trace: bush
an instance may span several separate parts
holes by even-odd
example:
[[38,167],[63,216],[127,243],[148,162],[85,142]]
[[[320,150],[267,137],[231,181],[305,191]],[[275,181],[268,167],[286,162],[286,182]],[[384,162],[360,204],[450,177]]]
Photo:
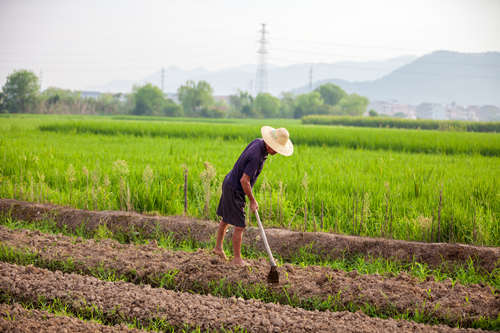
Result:
[[477,122],[453,120],[439,120],[421,119],[415,120],[409,119],[382,117],[362,117],[340,116],[310,115],[302,118],[302,124],[334,125],[339,125],[361,127],[377,127],[392,128],[415,129],[437,130],[454,131],[483,132],[500,132],[500,122]]

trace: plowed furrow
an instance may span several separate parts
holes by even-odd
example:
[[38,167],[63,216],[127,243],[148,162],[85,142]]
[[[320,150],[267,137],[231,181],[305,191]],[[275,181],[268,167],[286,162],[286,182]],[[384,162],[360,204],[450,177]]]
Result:
[[138,285],[122,282],[106,282],[92,277],[73,274],[64,274],[58,271],[54,272],[29,266],[19,266],[0,262],[0,291],[15,300],[38,300],[41,296],[46,300],[56,299],[76,310],[91,305],[97,308],[106,316],[148,321],[152,318],[161,318],[177,328],[185,324],[204,329],[235,328],[241,327],[253,332],[393,332],[409,331],[430,332],[448,332],[465,331],[445,326],[431,326],[404,321],[386,320],[369,317],[361,313],[339,312],[314,312],[282,305],[263,303],[259,301],[230,298],[223,298],[170,291],[159,288],[152,288],[148,285]]
[[[426,263],[432,267],[438,267],[444,263],[461,264],[466,264],[470,258],[474,259],[475,263],[485,270],[491,272],[500,264],[500,247],[486,247],[458,244],[436,243],[426,243],[377,238],[342,235],[320,232],[298,232],[281,229],[266,229],[267,236],[274,252],[284,258],[290,258],[306,246],[310,252],[324,257],[337,258],[347,255],[357,255],[382,257],[407,262],[417,261],[422,263]],[[217,224],[211,221],[172,216],[168,217],[151,216],[129,212],[117,211],[91,211],[61,207],[55,205],[31,203],[10,199],[0,199],[0,213],[20,220],[33,221],[46,218],[53,219],[61,227],[66,227],[70,230],[75,230],[83,226],[90,231],[95,231],[100,225],[105,224],[111,231],[126,233],[132,230],[140,231],[143,236],[151,238],[154,233],[158,230],[165,233],[172,233],[177,240],[190,239],[200,242],[207,242],[216,232]],[[264,251],[258,228],[248,227],[245,233],[244,244],[251,248]]]
[[109,326],[103,325],[93,322],[80,320],[76,318],[57,315],[44,311],[33,309],[28,310],[17,304],[10,305],[4,304],[0,304],[0,332],[30,333],[35,332],[68,332],[77,333],[100,332],[104,333],[121,332],[139,333],[145,331],[134,329],[130,329],[123,325]]
[[[380,315],[392,315],[404,313],[423,313],[439,322],[464,325],[468,325],[481,317],[495,319],[500,308],[500,297],[489,287],[477,285],[464,286],[457,282],[453,287],[449,280],[443,282],[429,281],[420,281],[406,274],[401,274],[396,277],[386,277],[378,275],[362,275],[352,272],[337,271],[326,267],[313,266],[299,267],[286,264],[280,268],[281,277],[279,285],[265,285],[267,292],[273,294],[275,299],[285,304],[290,304],[290,299],[295,300],[294,305],[310,308],[311,300],[331,301],[332,309],[364,308],[368,305]],[[127,277],[132,281],[146,283],[156,286],[164,284],[173,289],[215,294],[221,285],[226,287],[226,294],[235,294],[238,286],[249,289],[265,283],[269,267],[265,260],[250,260],[251,267],[245,268],[234,267],[221,259],[202,250],[192,253],[162,249],[153,244],[141,246],[129,244],[121,244],[113,240],[105,240],[99,241],[78,239],[60,235],[43,234],[38,231],[13,230],[0,226],[0,241],[3,245],[36,253],[42,262],[59,262],[71,259],[74,266],[74,270],[88,274],[95,272],[95,268],[100,267]],[[172,281],[162,282],[162,274],[174,272]],[[228,291],[230,286],[234,292]]]

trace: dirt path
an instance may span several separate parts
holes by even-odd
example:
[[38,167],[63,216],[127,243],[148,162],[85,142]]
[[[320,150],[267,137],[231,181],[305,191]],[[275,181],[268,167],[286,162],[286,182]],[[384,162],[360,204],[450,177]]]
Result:
[[[357,254],[395,259],[407,262],[414,260],[435,267],[445,262],[465,264],[469,258],[473,258],[482,268],[490,272],[496,267],[500,267],[500,247],[484,247],[459,244],[410,242],[390,239],[362,237],[316,232],[296,232],[283,229],[266,229],[267,236],[274,252],[287,259],[304,247],[309,246],[308,251],[324,257],[336,258],[351,254]],[[30,221],[48,218],[55,220],[59,225],[66,225],[70,230],[78,228],[84,223],[89,230],[94,230],[101,224],[105,224],[113,231],[127,232],[132,228],[148,236],[157,229],[163,232],[172,232],[177,239],[191,238],[201,242],[208,242],[215,234],[217,224],[212,221],[201,220],[182,217],[168,217],[150,216],[120,211],[87,211],[46,204],[39,204],[7,199],[0,199],[0,213],[17,219]],[[264,251],[258,228],[249,227],[245,233],[244,244],[252,248]]]
[[80,320],[76,318],[51,314],[45,311],[33,310],[28,310],[17,304],[12,305],[0,304],[0,332],[30,333],[35,332],[42,332],[46,333],[53,332],[66,332],[77,333],[100,332],[104,333],[121,332],[128,332],[132,333],[147,332],[140,330],[127,328],[125,325],[109,326],[103,325],[93,322]]
[[[282,302],[286,303],[285,289],[290,297],[296,297],[305,302],[312,298],[327,300],[329,296],[335,298],[335,302],[343,308],[353,304],[359,307],[369,304],[385,314],[396,311],[400,313],[420,311],[442,322],[449,322],[463,326],[481,317],[496,318],[500,307],[500,295],[495,296],[489,287],[476,285],[464,286],[457,282],[453,287],[449,280],[443,282],[429,281],[420,281],[404,273],[396,277],[386,277],[378,275],[362,275],[352,272],[337,271],[329,268],[316,266],[300,267],[287,264],[278,269],[281,273],[280,285],[267,285],[269,289],[282,297]],[[100,241],[77,239],[61,235],[42,234],[38,231],[12,230],[0,225],[0,244],[37,253],[43,261],[63,261],[71,258],[77,270],[89,274],[93,268],[101,266],[140,282],[158,285],[159,277],[164,273],[177,271],[174,281],[176,290],[190,290],[201,293],[213,293],[209,282],[218,282],[223,279],[234,287],[239,283],[249,287],[265,283],[269,267],[265,260],[249,260],[252,268],[237,268],[202,250],[192,253],[165,250],[157,247],[155,243],[142,246],[130,244],[121,244],[113,240],[104,240]]]
[[16,300],[36,300],[41,296],[48,300],[58,299],[76,310],[91,303],[102,311],[105,316],[121,316],[125,318],[147,321],[153,318],[161,318],[166,320],[172,325],[178,327],[186,324],[204,329],[234,328],[240,327],[252,332],[424,332],[459,332],[468,330],[451,328],[446,326],[432,326],[399,320],[371,318],[361,313],[308,311],[287,306],[259,302],[259,301],[217,297],[175,292],[158,288],[152,288],[148,285],[138,285],[122,282],[115,283],[102,281],[91,277],[50,271],[29,266],[23,267],[0,262],[0,292],[9,294]]

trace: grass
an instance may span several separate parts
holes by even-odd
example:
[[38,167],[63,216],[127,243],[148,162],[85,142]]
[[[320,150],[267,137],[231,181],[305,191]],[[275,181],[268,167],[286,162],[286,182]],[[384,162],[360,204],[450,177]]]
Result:
[[[293,141],[305,135],[318,143],[296,144],[295,154],[289,158],[270,156],[254,189],[265,225],[308,231],[320,230],[340,233],[420,241],[438,241],[500,246],[500,226],[497,222],[500,205],[498,174],[500,157],[484,157],[477,153],[437,154],[412,153],[381,150],[350,149],[343,146],[331,146],[325,136],[342,133],[354,140],[369,140],[370,135],[376,135],[381,140],[397,140],[401,135],[391,130],[362,129],[367,137],[349,128],[331,128],[310,132],[316,128],[289,123]],[[73,206],[79,208],[101,210],[129,210],[180,216],[184,211],[184,170],[188,171],[187,215],[214,219],[223,178],[248,142],[246,135],[259,136],[257,120],[241,124],[194,123],[162,121],[113,120],[103,117],[88,118],[80,117],[86,123],[115,131],[113,135],[86,133],[39,131],[38,126],[54,122],[58,117],[12,117],[0,122],[0,197]],[[457,133],[436,133],[440,135],[457,135],[458,146],[477,147],[476,142],[493,147],[500,145],[497,134]],[[122,124],[131,130],[148,132],[157,128],[167,131],[179,131],[183,136],[170,135],[157,137],[126,135],[120,132]],[[207,181],[202,179],[206,161],[214,168],[215,176]],[[417,136],[421,140],[428,140],[427,131],[403,131],[405,137]],[[63,117],[57,124],[68,126],[73,123]],[[203,207],[209,194],[208,215]]]
[[[487,156],[500,156],[500,134],[492,133],[470,133],[456,132],[414,131],[394,129],[364,128],[353,128],[322,126],[289,125],[288,129],[295,144],[314,146],[339,146],[356,149],[377,150],[386,150],[419,153],[440,153],[449,154],[476,153]],[[124,135],[179,138],[189,139],[194,138],[201,138],[230,140],[241,139],[247,141],[254,139],[260,132],[261,125],[254,121],[250,122],[227,123],[207,122],[173,122],[141,121],[139,127],[137,120],[119,122],[108,120],[91,120],[61,121],[43,124],[39,126],[40,130],[44,131],[81,134]],[[291,123],[287,120],[281,123]]]
[[330,125],[337,125],[361,127],[390,128],[419,129],[451,131],[491,132],[500,132],[500,122],[486,122],[470,121],[448,120],[412,119],[391,118],[383,116],[379,117],[364,117],[342,116],[314,115],[302,117],[302,124]]

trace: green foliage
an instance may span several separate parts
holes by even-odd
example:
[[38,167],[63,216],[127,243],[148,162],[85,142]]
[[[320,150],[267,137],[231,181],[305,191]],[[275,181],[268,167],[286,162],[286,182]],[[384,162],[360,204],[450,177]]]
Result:
[[[292,135],[292,141],[297,144],[312,146],[339,146],[348,148],[372,150],[385,150],[420,153],[459,154],[466,153],[490,156],[500,156],[500,142],[495,134],[462,133],[443,131],[414,131],[387,129],[313,127],[291,125],[286,127]],[[213,122],[207,123],[185,122],[181,127],[180,122],[169,123],[169,121],[158,123],[143,121],[140,127],[133,123],[125,122],[78,120],[80,121],[63,121],[42,124],[39,128],[44,131],[68,133],[116,135],[126,135],[160,137],[175,137],[187,139],[204,138],[231,140],[239,139],[252,140],[259,135],[261,124],[243,123],[227,126],[225,121],[218,124]],[[317,119],[307,117],[305,121],[306,125],[310,119]],[[346,117],[341,119],[358,119]],[[338,119],[325,117],[325,119]]]
[[95,102],[95,111],[97,114],[114,115],[119,114],[124,112],[124,105],[121,99],[123,95],[120,93],[115,94],[105,93],[100,94]]
[[300,118],[306,115],[313,114],[317,114],[319,110],[323,104],[323,100],[319,92],[313,90],[313,92],[306,94],[299,95],[295,100],[294,113],[294,118]]
[[268,93],[259,93],[255,99],[254,104],[255,109],[258,114],[265,118],[275,118],[279,117],[280,105],[280,100]]
[[294,113],[295,97],[292,93],[287,92],[283,92],[282,95],[280,103],[280,118],[292,118],[294,117]]
[[177,104],[172,100],[167,98],[166,101],[163,111],[164,115],[168,117],[181,117],[185,114],[181,106]]
[[94,239],[99,240],[108,239],[106,238],[111,238],[113,234],[109,229],[106,224],[100,224],[95,232],[94,237]]
[[[304,226],[304,204],[308,210],[307,230],[314,231],[314,216],[318,227],[322,201],[324,208],[324,230],[334,230],[340,233],[392,237],[400,239],[432,241],[428,231],[437,228],[437,213],[440,188],[444,187],[439,240],[493,245],[498,244],[500,233],[496,212],[500,210],[497,193],[499,184],[496,174],[500,151],[498,134],[309,126],[294,125],[294,120],[286,124],[297,151],[290,157],[272,156],[266,163],[263,175],[254,187],[254,194],[265,213],[265,224],[302,230]],[[88,209],[122,209],[121,198],[126,200],[130,209],[139,212],[156,212],[167,215],[183,214],[183,164],[189,168],[188,191],[188,215],[200,217],[204,215],[205,196],[200,175],[204,169],[203,162],[208,161],[214,166],[216,173],[211,198],[218,198],[221,182],[247,143],[260,135],[260,127],[265,121],[247,120],[240,124],[203,119],[204,123],[173,121],[121,121],[100,119],[92,121],[69,121],[62,119],[55,123],[53,117],[22,118],[4,118],[0,123],[0,194],[3,198],[48,202]],[[126,161],[128,172],[120,177],[113,169],[118,160]],[[305,197],[301,183],[306,172],[309,179],[309,194]],[[210,200],[209,217],[214,219],[218,200]],[[144,173],[148,165],[153,175],[151,182],[144,181]],[[39,124],[50,124],[50,132],[36,130]],[[265,120],[274,127],[283,126],[282,121]],[[68,177],[69,164],[73,164],[72,183]],[[428,154],[414,154],[410,152],[424,152]]]
[[229,95],[229,101],[231,113],[231,116],[239,118],[242,117],[254,117],[257,115],[254,113],[253,104],[254,100],[252,95],[246,91],[238,91],[238,93],[233,95]]
[[347,97],[347,93],[341,88],[338,86],[331,83],[327,83],[322,85],[315,89],[317,90],[320,94],[325,104],[332,106],[334,106],[338,104],[343,98]]
[[40,86],[38,78],[32,71],[26,70],[17,70],[8,76],[5,84],[2,89],[2,96],[0,108],[6,110],[11,113],[27,113],[32,112],[36,105],[37,105],[40,91]]
[[185,115],[191,117],[198,117],[202,116],[203,109],[206,113],[213,106],[215,102],[213,96],[213,90],[211,86],[205,81],[200,81],[196,83],[192,81],[187,81],[186,84],[178,88],[178,97],[183,107]]
[[350,94],[342,97],[338,103],[334,108],[333,114],[342,115],[361,116],[366,110],[369,100],[365,97],[355,94]]
[[[416,120],[384,117],[349,117],[337,116],[311,115],[302,118],[302,124],[330,125],[338,125],[362,127],[398,128],[407,129],[420,129],[431,130],[454,131],[485,132],[500,132],[500,122],[474,122],[454,120],[440,120],[420,119]],[[370,110],[370,116],[376,115],[376,111]]]
[[135,87],[133,92],[135,104],[132,114],[139,115],[162,115],[165,107],[166,107],[166,101],[161,90],[157,87],[149,83],[141,87]]
[[95,113],[95,100],[89,100],[84,103],[79,92],[52,87],[50,87],[43,91],[40,97],[41,102],[39,106],[39,113],[63,114],[80,113],[89,113],[91,114]]
[[294,107],[294,118],[300,118],[304,116],[315,114],[313,115],[361,115],[364,113],[369,102],[367,98],[356,94],[349,95],[339,87],[333,84],[329,83],[320,86],[312,92],[297,96]]

